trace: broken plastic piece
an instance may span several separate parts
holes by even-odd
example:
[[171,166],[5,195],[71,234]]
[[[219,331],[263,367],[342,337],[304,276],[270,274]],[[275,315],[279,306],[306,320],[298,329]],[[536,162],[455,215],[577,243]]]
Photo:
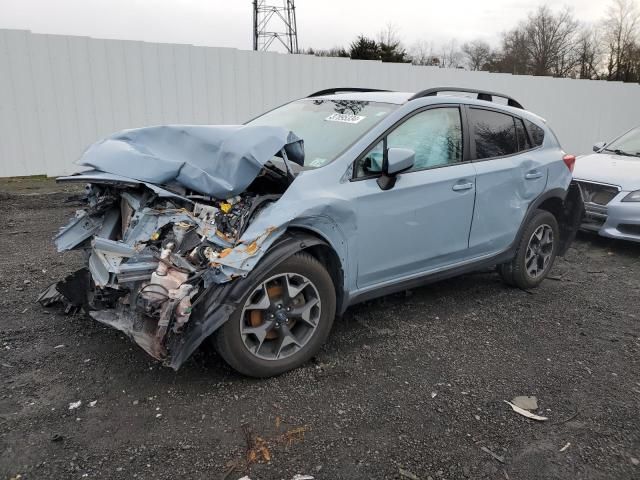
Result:
[[482,445],[481,450],[489,454],[490,455],[495,459],[501,463],[505,463],[505,461],[504,457],[497,454],[492,451],[487,447]]
[[535,396],[519,396],[512,398],[511,403],[523,409],[528,410],[537,410],[538,406],[537,399]]
[[504,400],[504,402],[511,406],[512,409],[517,413],[528,418],[539,421],[545,421],[549,419],[546,417],[540,416],[532,413],[519,407],[508,401]]

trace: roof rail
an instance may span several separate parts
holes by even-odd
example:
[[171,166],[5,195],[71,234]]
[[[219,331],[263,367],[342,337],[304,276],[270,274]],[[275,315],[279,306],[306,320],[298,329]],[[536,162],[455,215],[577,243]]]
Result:
[[335,94],[341,92],[386,92],[390,90],[376,89],[369,88],[351,87],[345,87],[343,88],[333,88],[321,90],[308,95],[307,99],[308,98],[320,96],[329,95]]
[[477,99],[492,102],[494,96],[506,99],[508,106],[525,110],[524,107],[517,101],[511,97],[503,94],[487,91],[474,89],[454,87],[436,87],[420,91],[408,99],[413,100],[419,98],[431,96],[437,96],[438,93],[443,92],[454,92],[473,93],[477,94]]

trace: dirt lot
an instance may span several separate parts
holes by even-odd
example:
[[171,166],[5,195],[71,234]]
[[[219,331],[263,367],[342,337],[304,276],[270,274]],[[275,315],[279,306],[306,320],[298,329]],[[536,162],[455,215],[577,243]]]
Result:
[[[311,474],[317,479],[417,478],[422,479],[640,479],[640,247],[582,235],[540,288],[530,293],[505,287],[495,273],[478,273],[351,308],[336,325],[328,343],[313,363],[281,377],[263,381],[246,379],[232,373],[213,352],[201,351],[177,373],[158,365],[117,332],[84,318],[41,309],[33,300],[45,286],[77,268],[81,261],[76,253],[56,254],[50,239],[74,208],[47,188],[36,187],[34,195],[0,194],[0,293],[0,449],[0,477],[30,479],[99,478],[238,479],[247,473],[253,480],[290,479],[296,474]],[[546,422],[534,422],[515,413],[503,401],[518,395],[536,395]],[[70,411],[69,403],[82,401],[81,406]]]

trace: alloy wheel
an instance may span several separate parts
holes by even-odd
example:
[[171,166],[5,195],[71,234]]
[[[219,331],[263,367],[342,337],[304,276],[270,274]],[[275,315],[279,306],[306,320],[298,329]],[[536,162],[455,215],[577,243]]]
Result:
[[553,231],[552,227],[546,224],[542,224],[536,228],[531,237],[527,246],[525,258],[525,268],[527,273],[530,277],[535,279],[544,274],[549,264],[552,257],[554,245]]
[[307,277],[294,273],[281,273],[265,280],[258,285],[247,298],[241,316],[240,331],[244,345],[254,356],[264,360],[280,360],[291,356],[304,347],[312,337],[317,328],[321,313],[321,301],[316,287]]

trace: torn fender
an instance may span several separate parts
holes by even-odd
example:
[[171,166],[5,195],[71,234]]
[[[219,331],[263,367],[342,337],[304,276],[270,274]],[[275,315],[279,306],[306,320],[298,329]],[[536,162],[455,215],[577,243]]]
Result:
[[325,241],[310,234],[295,231],[285,233],[274,242],[267,252],[247,276],[235,280],[221,285],[214,284],[204,291],[198,303],[194,305],[190,321],[190,329],[183,335],[173,337],[167,349],[172,354],[166,363],[176,371],[205,340],[224,324],[241,304],[244,295],[253,290],[253,288],[267,273],[292,255],[313,246],[320,245],[328,245]]

